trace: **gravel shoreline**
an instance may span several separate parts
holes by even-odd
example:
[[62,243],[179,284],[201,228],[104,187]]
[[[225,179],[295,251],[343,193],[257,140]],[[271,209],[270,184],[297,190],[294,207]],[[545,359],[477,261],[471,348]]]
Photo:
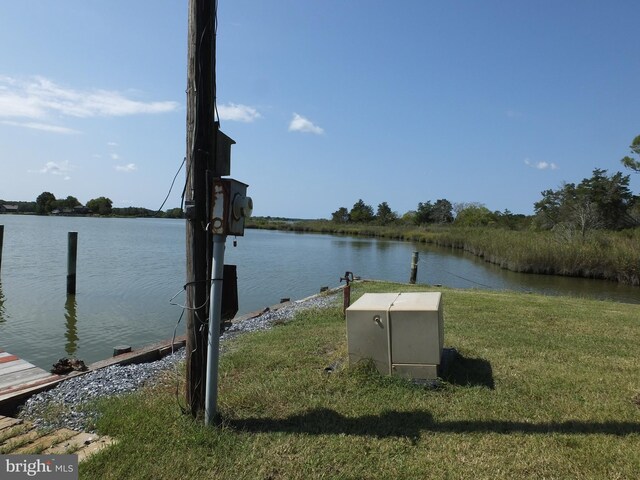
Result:
[[[185,358],[185,348],[154,362],[121,366],[115,365],[64,381],[51,390],[34,395],[21,407],[18,417],[31,422],[38,428],[65,428],[92,433],[98,413],[91,409],[89,403],[99,398],[125,394],[134,391],[144,385],[157,379],[162,372],[174,367]],[[233,324],[221,337],[221,342],[244,333],[268,330],[275,324],[290,321],[297,311],[313,308],[325,308],[335,303],[337,292],[326,295],[315,296],[294,302],[274,311],[268,310],[256,317]]]

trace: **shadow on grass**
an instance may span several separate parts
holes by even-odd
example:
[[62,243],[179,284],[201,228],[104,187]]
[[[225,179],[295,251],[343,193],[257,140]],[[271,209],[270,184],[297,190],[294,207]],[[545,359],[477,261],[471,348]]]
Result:
[[491,363],[485,359],[477,358],[468,358],[455,351],[452,351],[450,360],[448,360],[446,370],[442,378],[446,381],[452,384],[462,386],[483,386],[493,390],[495,388]]
[[536,423],[505,421],[452,421],[436,422],[428,411],[416,411],[402,412],[388,411],[378,415],[370,415],[354,418],[348,418],[330,409],[321,408],[280,419],[263,418],[229,419],[225,421],[228,426],[237,430],[252,432],[275,432],[302,433],[315,435],[328,434],[340,434],[383,438],[390,437],[407,438],[415,443],[422,432],[460,433],[539,434],[559,433],[564,434],[603,434],[617,436],[640,434],[640,423],[624,422],[590,422],[576,421]]

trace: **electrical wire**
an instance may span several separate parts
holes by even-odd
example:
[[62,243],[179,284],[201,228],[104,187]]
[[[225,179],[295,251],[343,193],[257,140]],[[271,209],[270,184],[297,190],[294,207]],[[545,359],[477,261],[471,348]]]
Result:
[[[209,303],[209,294],[204,304],[197,308],[186,305],[181,305],[172,301],[183,291],[186,290],[187,286],[202,282],[189,282],[183,286],[183,289],[178,292],[169,300],[169,304],[180,307],[182,310],[173,331],[172,342],[172,354],[174,351],[174,345],[178,327],[184,315],[185,311],[190,310],[194,311],[194,316],[199,324],[201,332],[205,328],[209,321],[203,321],[198,313],[199,310]],[[175,390],[176,402],[182,413],[187,414],[191,409],[192,405],[189,405],[189,410],[180,400],[180,384],[178,367],[176,363],[175,373],[176,375],[176,386]],[[189,354],[192,359],[195,354],[200,354],[200,364],[204,365],[206,360],[205,352],[196,344]],[[197,379],[194,385],[196,391],[203,382],[203,377]],[[195,338],[197,337],[196,322],[192,322],[193,336]]]
[[[175,392],[176,402],[183,415],[187,413],[186,405],[185,407],[180,400],[180,378],[179,365],[177,361],[174,366],[175,374],[176,385]],[[182,310],[175,327],[173,333],[171,345],[171,353],[174,354],[175,339],[177,334],[177,330],[180,323],[184,315],[184,310]]]
[[[205,283],[203,282],[211,283],[211,280],[205,280],[203,281],[197,281],[189,282],[183,286],[183,289],[179,291],[169,300],[169,304],[173,306],[177,306],[185,310],[197,311],[205,307],[209,302],[209,293],[207,296],[206,300],[203,304],[198,307],[191,307],[187,305],[184,305],[173,302],[174,299],[185,290],[187,286],[199,283]],[[208,323],[207,321],[203,323]]]
[[[186,157],[184,157],[182,163],[181,163],[179,168],[174,176],[170,186],[167,194],[164,200],[161,205],[156,212],[154,216],[158,216],[162,210],[170,195],[173,187],[175,183],[177,177],[186,161]],[[186,189],[186,185],[185,183],[185,187]],[[183,190],[183,194],[184,196],[184,192]]]
[[[217,105],[217,94],[216,71],[216,56],[214,48],[213,57],[213,62],[212,67],[213,73],[212,77],[213,89],[213,105],[215,116],[214,121],[217,121],[220,126],[220,118]],[[214,0],[214,15],[213,22],[214,20],[213,30],[214,46],[217,45],[217,38],[218,18],[217,14],[218,10],[218,0]]]
[[491,289],[495,289],[495,287],[472,280],[445,270],[442,270],[443,272],[448,274],[466,281],[486,288]]
[[[490,289],[495,289],[495,287],[475,281],[465,277],[453,273],[446,270],[440,269],[441,272],[448,274],[474,284]],[[422,263],[425,265],[429,265],[429,267],[432,267],[432,265],[427,263],[427,259],[420,259],[418,260],[419,264]]]
[[[185,176],[185,182],[181,196],[181,203],[180,207],[182,211],[184,211],[185,193],[186,195],[187,186],[189,182],[189,177],[191,169],[191,163],[188,164]],[[185,159],[186,161],[186,156]]]

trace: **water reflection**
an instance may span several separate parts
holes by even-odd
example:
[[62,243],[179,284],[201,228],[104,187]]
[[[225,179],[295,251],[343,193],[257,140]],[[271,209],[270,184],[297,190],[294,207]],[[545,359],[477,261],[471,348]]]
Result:
[[338,239],[332,239],[332,244],[337,247],[346,248],[350,248],[355,250],[359,250],[367,248],[372,248],[374,243],[371,239],[364,240],[348,238],[344,239],[340,238]]
[[570,277],[554,275],[526,274],[507,270],[464,251],[430,245],[415,244],[415,249],[420,251],[418,274],[418,283],[439,284],[454,288],[472,288],[516,291],[549,295],[563,295],[638,304],[640,300],[640,288],[604,280]]
[[5,306],[4,308],[5,297],[3,293],[2,287],[2,283],[0,281],[0,324],[5,322],[6,321],[5,314]]
[[387,251],[391,246],[392,244],[389,242],[382,240],[378,240],[375,244],[377,250],[381,252]]
[[74,357],[77,350],[77,346],[78,340],[76,323],[77,323],[76,311],[77,305],[75,295],[67,295],[67,299],[65,305],[65,314],[66,326],[65,339],[66,337],[65,351],[69,357]]

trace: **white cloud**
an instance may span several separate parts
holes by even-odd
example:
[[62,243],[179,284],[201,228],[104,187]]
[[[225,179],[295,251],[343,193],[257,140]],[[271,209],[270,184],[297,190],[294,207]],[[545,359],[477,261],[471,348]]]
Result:
[[59,176],[65,176],[65,181],[71,178],[67,175],[72,169],[68,161],[57,163],[52,161],[48,161],[44,166],[44,167],[36,171],[30,170],[27,172],[32,173],[49,174]]
[[0,115],[5,118],[20,117],[26,118],[39,119],[45,116],[42,109],[33,98],[29,98],[12,92],[7,89],[2,89],[0,92]]
[[5,76],[0,76],[0,117],[9,118],[18,118],[41,119],[54,115],[82,118],[120,116],[143,114],[155,114],[169,112],[177,110],[179,106],[178,102],[166,101],[143,102],[128,98],[121,92],[101,89],[79,90],[59,86],[46,78],[39,76],[29,77],[22,79]]
[[137,170],[137,166],[133,163],[130,163],[126,165],[119,165],[115,167],[116,171],[128,173],[132,172]]
[[120,159],[120,156],[116,153],[111,153],[110,155],[111,159],[116,160]]
[[545,170],[547,169],[554,170],[558,169],[558,167],[555,163],[551,162],[542,161],[534,163],[532,163],[528,158],[524,160],[524,162],[527,166],[541,170]]
[[289,126],[289,131],[297,131],[301,132],[312,133],[320,135],[324,133],[324,130],[320,127],[314,124],[306,118],[296,113],[295,112]]
[[38,130],[43,131],[62,134],[77,134],[82,133],[77,130],[69,128],[56,125],[34,122],[19,122],[4,120],[1,123],[5,125]]
[[240,104],[228,103],[230,104],[218,106],[218,113],[221,120],[239,121],[240,122],[250,123],[261,117],[261,115],[255,108]]
[[110,147],[113,147],[118,146],[118,143],[114,142],[109,142],[106,144]]

